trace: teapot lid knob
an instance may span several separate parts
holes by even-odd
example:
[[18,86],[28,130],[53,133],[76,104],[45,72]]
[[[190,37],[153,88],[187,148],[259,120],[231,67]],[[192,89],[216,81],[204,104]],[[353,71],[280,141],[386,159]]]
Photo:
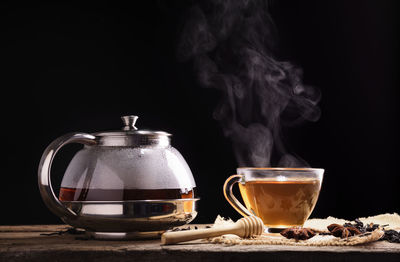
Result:
[[137,127],[135,127],[135,124],[138,118],[138,116],[133,115],[129,115],[127,116],[122,116],[121,118],[125,126],[122,129],[122,130],[127,131],[133,130],[137,130]]

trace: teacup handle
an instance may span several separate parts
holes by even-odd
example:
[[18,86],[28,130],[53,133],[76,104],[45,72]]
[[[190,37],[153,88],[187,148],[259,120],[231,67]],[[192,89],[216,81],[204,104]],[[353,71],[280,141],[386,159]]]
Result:
[[53,141],[45,150],[40,161],[38,172],[38,181],[40,193],[46,205],[51,211],[62,219],[66,218],[71,219],[77,216],[74,212],[63,205],[58,199],[54,193],[51,183],[51,166],[54,158],[59,149],[65,145],[71,143],[79,143],[87,145],[93,145],[97,143],[94,136],[89,134],[83,133],[71,133],[60,137]]
[[238,182],[242,179],[242,175],[231,175],[225,182],[223,188],[223,192],[226,199],[237,212],[244,216],[254,216],[254,214],[253,214],[240,203],[234,195],[232,191],[233,185]]

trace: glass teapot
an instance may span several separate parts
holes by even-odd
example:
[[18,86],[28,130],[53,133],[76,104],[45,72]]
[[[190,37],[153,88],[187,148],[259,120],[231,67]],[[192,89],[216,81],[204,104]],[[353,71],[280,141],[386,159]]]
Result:
[[[138,130],[135,126],[138,116],[123,116],[124,127],[117,131],[100,132],[91,134],[83,133],[71,133],[60,137],[52,142],[43,153],[38,170],[38,179],[41,196],[49,209],[66,223],[72,226],[85,229],[89,236],[98,239],[119,239],[152,238],[160,236],[164,231],[172,227],[186,224],[193,220],[197,214],[195,192],[196,185],[190,169],[186,162],[179,152],[170,145],[170,134],[160,131]],[[83,149],[77,152],[68,166],[62,180],[59,196],[57,198],[52,187],[50,174],[52,162],[58,150],[65,145],[70,143],[80,143],[84,145]]]

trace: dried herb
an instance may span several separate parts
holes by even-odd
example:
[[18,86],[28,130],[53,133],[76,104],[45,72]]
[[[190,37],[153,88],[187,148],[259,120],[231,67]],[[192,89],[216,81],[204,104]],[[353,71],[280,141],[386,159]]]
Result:
[[[370,235],[370,232],[374,231],[374,230],[388,226],[387,224],[385,225],[381,225],[372,223],[364,225],[365,224],[358,219],[355,219],[354,223],[347,223],[343,224],[343,227],[347,229],[347,231],[343,228],[341,232],[343,235],[343,230],[345,235],[352,230],[355,231],[351,228],[356,228],[362,235],[359,236],[365,236]],[[400,243],[400,232],[398,232],[394,230],[384,230],[384,236],[379,240],[385,240],[392,243]],[[338,234],[337,235],[337,236],[341,236],[339,229],[335,234],[330,230],[332,235]],[[332,225],[328,226],[328,228],[333,225],[337,225],[338,224],[332,224]]]
[[384,236],[379,240],[385,240],[392,243],[400,243],[400,232],[398,232],[394,230],[384,230]]
[[[384,227],[388,226],[388,224],[384,225],[374,224],[372,223],[365,225],[358,219],[355,219],[355,224],[346,223],[345,225],[348,224],[353,225],[358,228],[361,232],[371,232],[379,228],[383,228],[384,229]],[[384,235],[380,240],[385,240],[392,243],[400,243],[400,232],[398,232],[394,230],[384,230]]]
[[379,228],[379,224],[374,224],[372,223],[365,225],[359,219],[355,219],[355,223],[354,224],[350,223],[347,223],[343,224],[343,226],[348,227],[354,227],[358,229],[361,233],[370,232],[371,232]]
[[332,224],[327,227],[328,229],[331,233],[333,235],[336,237],[346,238],[351,236],[358,235],[362,233],[360,230],[353,226],[348,226],[336,224]]
[[309,239],[315,236],[316,234],[315,232],[308,228],[294,227],[292,228],[288,228],[282,231],[280,234],[285,237],[289,239],[290,239],[294,238],[296,241],[300,240],[304,240]]

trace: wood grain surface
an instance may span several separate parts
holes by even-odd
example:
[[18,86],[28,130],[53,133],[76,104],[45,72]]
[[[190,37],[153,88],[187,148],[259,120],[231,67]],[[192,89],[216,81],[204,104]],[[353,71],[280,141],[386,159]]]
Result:
[[[65,234],[61,235],[42,235],[42,233],[49,233],[67,229],[70,226],[62,225],[36,225],[32,226],[0,226],[0,261],[94,261],[98,262],[105,261],[221,261],[342,261],[400,261],[400,244],[389,243],[385,241],[381,241],[362,246],[318,247],[283,246],[273,245],[245,246],[226,246],[206,243],[200,240],[175,245],[165,246],[161,245],[160,240],[124,241],[108,241],[86,240],[82,239],[82,235]],[[191,229],[195,226],[200,228],[206,225],[191,225]]]

